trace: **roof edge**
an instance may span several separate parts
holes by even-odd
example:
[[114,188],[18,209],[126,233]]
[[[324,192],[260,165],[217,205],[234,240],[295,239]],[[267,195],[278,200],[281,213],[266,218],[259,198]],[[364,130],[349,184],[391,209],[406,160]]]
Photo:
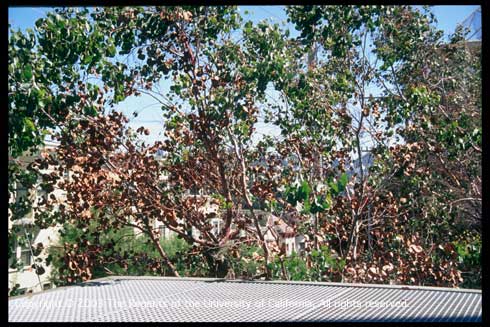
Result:
[[399,285],[375,284],[348,283],[330,282],[295,281],[275,280],[249,280],[237,279],[213,278],[199,277],[145,276],[107,276],[86,281],[70,285],[60,286],[39,292],[32,293],[8,297],[8,301],[15,299],[35,296],[49,292],[62,291],[75,286],[81,286],[94,282],[125,280],[157,280],[182,281],[222,282],[245,283],[283,284],[323,286],[348,287],[381,288],[393,289],[410,290],[439,291],[482,294],[482,289],[468,289],[441,287],[427,286]]
[[109,276],[102,278],[95,279],[85,282],[85,283],[97,281],[104,281],[125,279],[140,280],[167,280],[190,281],[219,282],[251,283],[282,284],[297,284],[325,286],[350,287],[381,288],[411,290],[440,291],[473,293],[482,293],[482,289],[474,289],[454,288],[430,286],[404,285],[370,284],[354,283],[326,282],[300,281],[270,280],[252,280],[236,279],[214,278],[190,277],[174,277],[152,276]]

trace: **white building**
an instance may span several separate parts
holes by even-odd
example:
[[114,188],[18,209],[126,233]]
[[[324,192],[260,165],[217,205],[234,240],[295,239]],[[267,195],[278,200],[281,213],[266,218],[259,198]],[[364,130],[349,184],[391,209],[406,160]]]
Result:
[[280,248],[284,248],[286,256],[291,256],[294,252],[300,254],[304,252],[305,246],[305,237],[297,233],[292,226],[286,223],[283,219],[270,214],[267,219],[266,226],[263,228],[264,232],[264,239],[271,245],[276,245]]
[[[203,195],[188,195],[187,198],[196,199],[198,203],[204,202],[200,205],[196,204],[196,210],[206,215],[213,213],[218,214],[219,208],[218,204],[212,202],[212,197]],[[171,237],[176,233],[171,230],[165,226],[163,222],[155,220],[153,223],[153,228],[159,230],[161,240],[162,239],[167,239]],[[223,220],[217,216],[210,218],[209,222],[212,227],[212,233],[217,236],[223,226]],[[199,230],[192,226],[192,236],[197,239],[200,235]]]
[[[260,210],[255,210],[255,212],[260,218],[259,220],[262,232],[266,241],[272,246],[284,247],[287,256],[293,255],[293,252],[302,253],[305,247],[305,239],[303,235],[297,234],[295,230],[282,219],[275,216],[268,212]],[[205,214],[216,213],[209,219],[209,223],[212,227],[211,232],[215,235],[219,235],[224,227],[224,220],[222,217],[224,210],[219,209],[219,205],[212,202],[212,197],[204,195],[187,195],[197,199],[199,203],[205,203],[198,206],[197,210]],[[161,221],[154,221],[154,228],[159,229],[160,239],[168,239],[176,233],[168,229]],[[200,235],[200,231],[192,226],[192,236],[197,239]],[[243,209],[239,212],[244,215],[250,215],[249,210]],[[245,236],[245,231],[241,232],[240,236]],[[235,225],[232,223],[231,229],[235,229]],[[251,229],[255,229],[252,225]]]
[[[18,230],[18,236],[25,238],[35,249],[40,242],[43,247],[38,256],[29,246],[18,244],[14,244],[13,255],[23,266],[12,268],[13,259],[9,260],[8,276],[9,274],[8,283],[9,291],[17,285],[18,293],[23,294],[27,292],[37,292],[54,287],[54,285],[50,279],[52,269],[52,265],[46,265],[45,262],[50,247],[56,245],[58,240],[58,232],[59,226],[45,229],[40,229],[34,225],[35,216],[33,209],[25,216],[19,219],[13,219],[10,207],[9,212],[8,227],[10,232],[15,225]],[[34,208],[37,206],[37,200],[42,197],[46,197],[48,195],[38,187],[34,191],[23,188],[22,185],[16,185],[9,204],[24,197],[31,200]],[[32,155],[27,155],[16,159],[22,165],[26,165],[32,162],[38,157],[40,153]],[[44,148],[40,151],[52,151],[58,144],[46,140]],[[44,273],[39,275],[32,266],[40,261]],[[52,193],[59,199],[63,199],[64,195],[62,191],[55,189]],[[44,172],[50,171],[51,167]]]

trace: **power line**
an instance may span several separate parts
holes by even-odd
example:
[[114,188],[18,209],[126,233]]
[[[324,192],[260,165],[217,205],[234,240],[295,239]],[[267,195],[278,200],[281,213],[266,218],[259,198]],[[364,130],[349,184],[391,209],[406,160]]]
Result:
[[463,20],[460,24],[461,25],[469,29],[472,33],[469,37],[465,38],[468,40],[472,40],[475,36],[476,39],[481,39],[481,8],[478,8],[475,10]]

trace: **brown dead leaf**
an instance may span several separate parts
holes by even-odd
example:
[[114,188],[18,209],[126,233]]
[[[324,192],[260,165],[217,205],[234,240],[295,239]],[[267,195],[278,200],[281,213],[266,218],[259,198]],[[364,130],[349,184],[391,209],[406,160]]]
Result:
[[413,252],[417,253],[421,253],[423,250],[423,248],[421,246],[413,244],[412,243],[409,247],[409,251],[413,253]]

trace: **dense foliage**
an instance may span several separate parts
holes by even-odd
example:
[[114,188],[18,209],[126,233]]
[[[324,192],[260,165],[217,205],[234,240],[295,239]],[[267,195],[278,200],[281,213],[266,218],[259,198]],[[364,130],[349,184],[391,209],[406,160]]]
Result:
[[[89,242],[100,244],[104,249],[103,255],[106,257],[110,256],[115,258],[113,262],[103,261],[102,264],[95,264],[91,273],[91,278],[97,278],[109,275],[136,275],[140,276],[149,275],[168,275],[170,272],[163,267],[159,270],[157,267],[159,255],[155,248],[151,245],[151,240],[143,235],[139,234],[131,228],[127,227],[119,230],[112,230],[100,236],[96,240],[96,235],[91,234],[89,237]],[[49,249],[49,260],[55,269],[50,278],[58,285],[63,285],[71,283],[76,278],[77,274],[71,274],[73,263],[65,260],[65,255],[71,245],[78,244],[80,239],[85,232],[71,225],[67,224],[62,230],[60,240],[60,246],[54,246]],[[176,266],[178,271],[185,275],[184,254],[191,247],[183,240],[175,238],[165,239],[160,241],[163,248]],[[94,222],[90,229],[96,229]],[[85,244],[83,251],[89,251]],[[149,264],[152,268],[148,269]],[[82,274],[78,271],[78,275]]]
[[[464,31],[458,29],[448,42],[443,42],[442,32],[435,29],[432,14],[405,6],[287,6],[287,15],[301,35],[292,39],[289,32],[267,22],[244,22],[235,7],[181,7],[96,8],[92,12],[61,8],[36,22],[36,32],[11,32],[9,42],[9,164],[12,180],[20,178],[20,172],[39,176],[47,193],[58,187],[68,192],[66,201],[50,196],[38,207],[37,224],[42,227],[63,224],[78,236],[63,245],[65,265],[59,276],[69,282],[92,278],[99,269],[120,272],[115,263],[129,273],[153,272],[164,274],[278,278],[429,285],[480,286],[481,164],[481,51],[464,42]],[[127,127],[128,118],[111,108],[120,101],[147,94],[160,103],[165,123],[165,138],[147,146],[137,136],[150,133],[144,126],[135,131]],[[258,208],[282,216],[292,228],[307,238],[305,253],[286,257],[283,248],[267,242]],[[15,158],[41,144],[47,130],[61,141],[55,153],[43,156],[23,170],[14,165]],[[129,228],[145,235],[139,241],[154,249],[150,254],[138,246],[115,248],[113,242],[100,239]],[[179,257],[162,245],[152,222],[159,221],[189,245]],[[209,196],[221,211],[225,227],[217,234],[213,233],[209,214],[200,209],[208,199],[188,195],[198,191]],[[264,122],[279,128],[281,137],[258,136],[258,124]],[[158,91],[161,84],[170,83],[169,92]],[[61,167],[48,174],[41,171],[46,167]],[[68,180],[61,175],[65,168],[73,174]],[[198,237],[188,231],[193,228],[200,232]],[[368,155],[369,166],[361,161]]]

